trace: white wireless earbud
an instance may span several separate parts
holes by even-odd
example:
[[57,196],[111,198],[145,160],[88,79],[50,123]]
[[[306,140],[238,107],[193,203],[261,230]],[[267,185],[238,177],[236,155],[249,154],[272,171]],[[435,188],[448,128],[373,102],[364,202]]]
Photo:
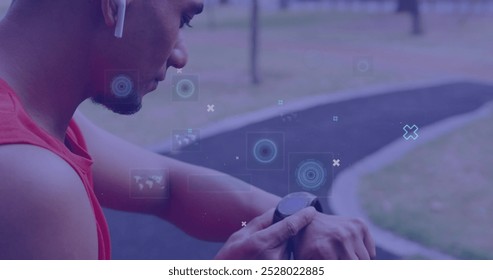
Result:
[[118,7],[118,11],[117,20],[115,31],[115,37],[120,38],[122,38],[123,34],[124,24],[125,20],[126,8],[126,0],[115,0]]

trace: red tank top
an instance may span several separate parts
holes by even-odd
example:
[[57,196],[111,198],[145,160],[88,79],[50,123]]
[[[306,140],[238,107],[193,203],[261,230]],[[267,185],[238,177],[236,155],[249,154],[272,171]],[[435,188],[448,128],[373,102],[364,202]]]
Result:
[[54,153],[66,161],[77,173],[80,177],[83,183],[93,208],[97,225],[98,247],[98,258],[102,260],[106,259],[110,259],[110,237],[107,223],[99,203],[94,192],[94,186],[92,176],[91,166],[93,162],[87,151],[87,148],[81,132],[74,120],[71,120],[66,133],[66,138],[69,144],[72,149],[70,150],[62,143],[37,126],[24,110],[19,100],[13,91],[6,82],[0,79],[0,145],[15,144],[28,144],[44,148]]

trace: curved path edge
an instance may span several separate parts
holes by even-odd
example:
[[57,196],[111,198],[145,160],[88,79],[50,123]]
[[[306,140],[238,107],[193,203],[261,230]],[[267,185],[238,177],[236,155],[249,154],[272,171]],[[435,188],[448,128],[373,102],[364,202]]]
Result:
[[[325,93],[291,101],[282,106],[273,106],[231,117],[200,128],[200,139],[212,137],[219,134],[246,126],[253,123],[257,123],[263,121],[283,115],[287,115],[291,113],[300,111],[323,104],[328,104],[355,99],[360,98],[383,95],[393,92],[437,86],[445,84],[461,82],[474,82],[486,85],[493,85],[491,82],[482,80],[468,79],[459,77],[455,78],[437,79],[431,81],[407,82],[374,85],[359,89],[350,89],[334,92],[329,94]],[[165,152],[171,152],[172,139],[168,138],[162,142],[145,147],[151,151],[160,153]]]
[[431,259],[454,259],[454,257],[434,249],[428,248],[422,245],[397,235],[374,224],[363,209],[360,203],[357,191],[360,178],[368,174],[381,169],[398,160],[416,148],[429,142],[447,133],[457,129],[477,120],[485,118],[493,114],[493,101],[486,104],[474,112],[452,117],[425,128],[420,128],[419,141],[406,141],[399,139],[375,153],[365,158],[353,166],[347,168],[334,180],[332,188],[331,194],[328,198],[330,204],[335,214],[346,216],[357,217],[366,222],[373,237],[378,246],[388,251],[400,256],[420,256]]

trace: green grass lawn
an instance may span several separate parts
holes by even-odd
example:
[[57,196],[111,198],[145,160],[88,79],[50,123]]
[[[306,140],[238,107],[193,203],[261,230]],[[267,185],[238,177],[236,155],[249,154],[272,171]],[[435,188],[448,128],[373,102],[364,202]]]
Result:
[[422,244],[435,248],[461,259],[493,259],[493,146],[490,139],[493,134],[493,114],[487,118],[468,125],[461,129],[447,134],[414,150],[400,160],[377,172],[363,177],[359,189],[359,194],[363,205],[370,217],[376,224]]

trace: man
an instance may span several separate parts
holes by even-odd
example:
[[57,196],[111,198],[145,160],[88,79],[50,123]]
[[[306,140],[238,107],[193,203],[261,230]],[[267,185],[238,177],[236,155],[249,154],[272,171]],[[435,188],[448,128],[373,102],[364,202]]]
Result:
[[[98,128],[76,111],[80,103],[89,98],[120,114],[131,114],[140,110],[142,97],[155,89],[159,81],[164,80],[167,67],[183,68],[187,62],[187,53],[178,31],[204,8],[200,0],[127,0],[123,38],[114,37],[116,25],[124,18],[117,18],[121,8],[116,0],[15,0],[0,25],[0,184],[0,259],[108,259],[110,255],[108,230],[100,206],[155,215],[173,223],[187,233],[200,239],[227,242],[218,254],[218,259],[275,259],[284,257],[288,240],[296,240],[295,257],[303,259],[369,259],[375,256],[374,244],[365,225],[357,220],[325,215],[308,207],[277,223],[272,224],[274,210],[280,198],[235,179],[217,180],[218,172],[169,159],[132,145]],[[170,194],[167,199],[132,199],[129,195],[130,184],[129,171],[137,169],[168,170],[169,177],[164,191]],[[201,183],[204,188],[212,187],[220,192],[213,194],[188,192],[187,179],[189,174],[208,174]],[[248,193],[231,191],[233,185],[251,188]],[[249,221],[243,228],[241,221]]]

